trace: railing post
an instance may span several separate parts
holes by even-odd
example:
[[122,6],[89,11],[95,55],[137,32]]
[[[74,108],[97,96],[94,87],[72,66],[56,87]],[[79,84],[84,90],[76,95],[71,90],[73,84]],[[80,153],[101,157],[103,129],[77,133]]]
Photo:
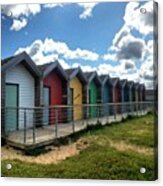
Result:
[[89,111],[90,109],[88,105],[86,105],[86,127],[88,127],[89,114]]
[[121,116],[121,120],[123,117],[123,104],[125,103],[121,102],[120,104]]
[[24,144],[26,144],[26,132],[27,128],[26,123],[26,109],[24,109]]
[[116,121],[116,102],[114,105],[114,118]]
[[4,116],[3,114],[4,118],[4,136],[6,139],[7,134],[6,123],[7,123],[6,119],[7,121],[7,108],[5,106],[4,111]]
[[82,115],[82,122],[83,126],[85,122],[85,117],[83,116],[85,116],[84,112],[84,108],[83,103],[81,107]]
[[36,141],[36,130],[35,125],[36,127],[35,123],[36,121],[35,114],[35,108],[33,111],[33,143],[37,142]]
[[57,139],[58,137],[58,111],[56,107],[55,112],[55,135]]
[[137,102],[137,116],[139,116],[139,102]]
[[135,101],[133,101],[132,104],[132,116],[135,115]]
[[108,105],[108,111],[107,118],[107,122],[109,125],[109,121],[110,109],[110,105],[108,103],[107,107]]
[[[75,124],[73,114],[72,116],[72,128],[73,134],[75,131]],[[73,111],[74,107],[72,107],[72,114],[74,110]]]
[[97,114],[97,121],[99,124],[100,120],[100,106],[96,106]]

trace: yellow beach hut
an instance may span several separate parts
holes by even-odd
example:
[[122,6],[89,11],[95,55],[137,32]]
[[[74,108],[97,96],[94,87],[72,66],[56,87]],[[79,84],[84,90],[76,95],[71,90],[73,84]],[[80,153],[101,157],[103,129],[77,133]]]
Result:
[[72,116],[69,116],[74,120],[79,120],[83,118],[84,117],[83,113],[83,109],[82,104],[85,103],[86,103],[86,95],[85,97],[86,91],[86,87],[87,81],[81,69],[79,67],[77,68],[67,69],[66,72],[68,76],[69,81],[68,86],[68,90],[69,92],[68,97],[68,101],[69,105],[73,105],[72,110],[72,111],[68,113]]

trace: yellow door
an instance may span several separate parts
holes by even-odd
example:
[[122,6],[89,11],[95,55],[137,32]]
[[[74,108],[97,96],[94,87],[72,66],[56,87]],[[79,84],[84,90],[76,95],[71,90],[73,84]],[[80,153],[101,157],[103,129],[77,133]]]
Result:
[[82,84],[78,78],[77,77],[73,78],[70,82],[70,88],[74,89],[73,90],[73,104],[75,105],[74,107],[73,116],[74,120],[78,120],[82,119],[83,112],[82,109]]

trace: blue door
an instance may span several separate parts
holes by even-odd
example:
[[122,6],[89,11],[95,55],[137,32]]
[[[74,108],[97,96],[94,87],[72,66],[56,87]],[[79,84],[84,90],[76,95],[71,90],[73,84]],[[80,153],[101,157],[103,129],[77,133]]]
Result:
[[5,89],[6,94],[5,97],[5,130],[6,132],[15,131],[17,129],[18,125],[18,108],[17,110],[18,104],[18,85],[14,84],[6,84]]
[[103,99],[105,106],[104,104],[104,109],[103,107],[104,111],[103,112],[104,116],[108,116],[109,112],[109,104],[108,106],[109,100],[109,88],[108,84],[105,84],[103,92],[104,95],[103,96],[104,101]]

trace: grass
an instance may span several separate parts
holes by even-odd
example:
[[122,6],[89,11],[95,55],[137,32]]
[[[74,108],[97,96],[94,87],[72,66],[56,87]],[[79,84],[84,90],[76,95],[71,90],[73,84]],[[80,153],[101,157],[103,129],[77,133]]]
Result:
[[[154,146],[154,118],[152,114],[148,114],[148,115],[140,118],[132,119],[125,121],[121,123],[92,130],[85,134],[81,138],[89,143],[89,145],[86,149],[82,150],[79,154],[69,158],[57,164],[46,165],[22,162],[18,160],[8,160],[2,161],[2,176],[18,177],[57,178],[63,178],[86,179],[109,179],[116,180],[118,179],[123,180],[127,179],[132,180],[156,180],[155,162],[154,153],[153,154]],[[7,162],[11,163],[13,168],[10,171],[5,168]],[[139,171],[141,167],[146,167],[146,173],[142,175]]]

